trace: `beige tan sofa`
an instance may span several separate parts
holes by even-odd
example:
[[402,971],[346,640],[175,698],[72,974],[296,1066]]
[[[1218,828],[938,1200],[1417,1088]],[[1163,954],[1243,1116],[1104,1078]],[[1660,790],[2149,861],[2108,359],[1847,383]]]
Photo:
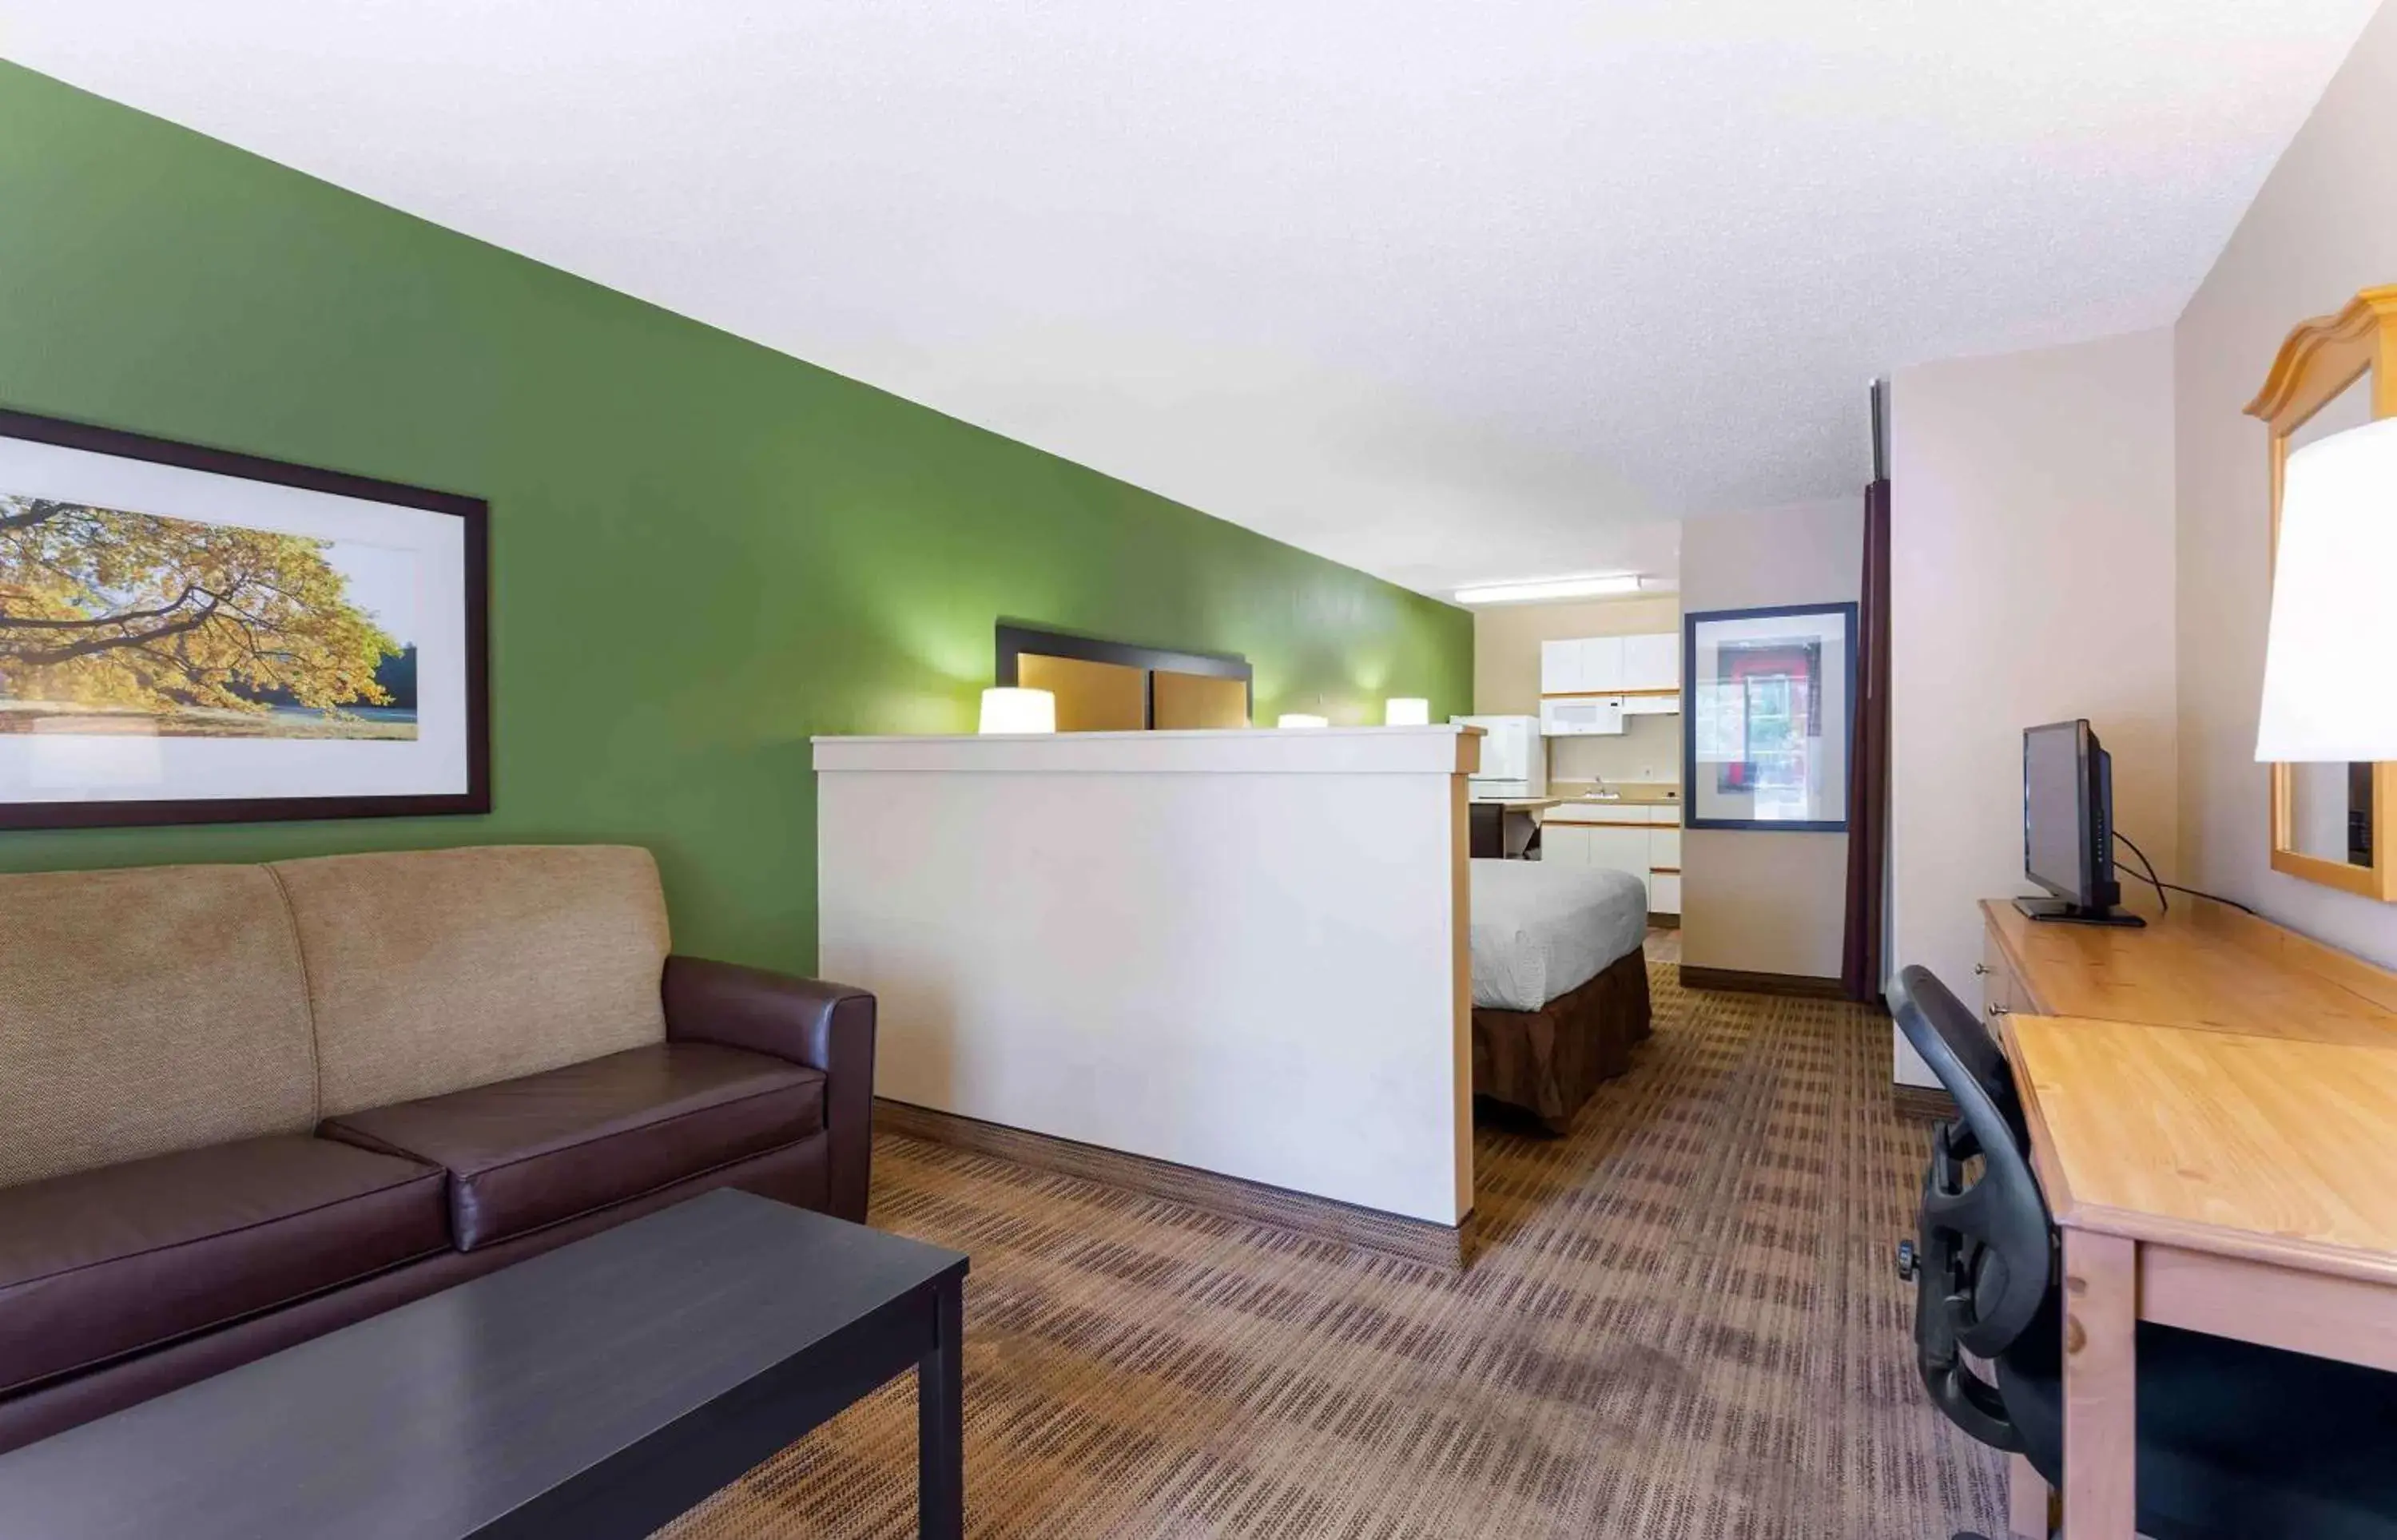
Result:
[[672,955],[660,878],[647,851],[619,846],[483,847],[292,862],[0,876],[0,1451],[16,1446],[716,1186],[731,1185],[862,1221],[869,1175],[874,1001],[859,990]]

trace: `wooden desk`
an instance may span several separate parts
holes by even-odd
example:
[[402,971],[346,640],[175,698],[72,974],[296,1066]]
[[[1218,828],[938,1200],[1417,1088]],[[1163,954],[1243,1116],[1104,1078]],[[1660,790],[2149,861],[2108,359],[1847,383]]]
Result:
[[1471,799],[1468,803],[1468,830],[1469,856],[1474,858],[1520,858],[1538,828],[1537,814],[1559,804],[1557,799]]
[[[2005,903],[1984,904],[1989,936],[1983,978],[2030,1122],[2034,1167],[2062,1234],[2066,1290],[2066,1534],[2069,1540],[2127,1540],[2133,1533],[2136,1321],[2145,1320],[2397,1371],[2397,978],[2262,921],[2189,900],[2166,922],[2136,932],[2029,923]],[[2036,1540],[2043,1528],[2045,1489],[2019,1458],[2014,1466],[2013,1529]]]
[[1984,900],[1984,996],[1991,1010],[2177,1026],[2267,1036],[2297,1035],[2370,1044],[2397,1042],[2397,976],[2237,909],[2184,897],[2170,913],[2137,930],[2030,921],[2004,900]]

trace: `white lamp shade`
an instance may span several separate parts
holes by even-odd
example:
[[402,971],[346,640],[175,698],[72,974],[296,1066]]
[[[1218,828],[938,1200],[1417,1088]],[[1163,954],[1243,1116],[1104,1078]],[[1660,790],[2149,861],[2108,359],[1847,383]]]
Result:
[[2364,762],[2397,759],[2397,607],[2388,601],[2389,581],[2397,571],[2397,418],[2328,436],[2292,453],[2286,461],[2256,758],[2260,762]]
[[1391,697],[1386,701],[1386,724],[1393,726],[1418,726],[1429,724],[1429,701],[1422,697]]
[[1055,698],[1053,693],[1046,689],[1016,687],[992,687],[982,692],[979,728],[981,734],[1043,734],[1055,732]]
[[1328,719],[1320,715],[1306,713],[1286,712],[1279,716],[1277,725],[1283,729],[1303,728],[1321,728],[1329,725]]

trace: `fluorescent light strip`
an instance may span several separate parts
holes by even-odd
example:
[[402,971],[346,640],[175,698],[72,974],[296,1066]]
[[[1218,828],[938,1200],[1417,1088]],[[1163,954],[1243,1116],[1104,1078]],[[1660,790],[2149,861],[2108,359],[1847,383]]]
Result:
[[1464,604],[1513,603],[1634,593],[1642,588],[1642,579],[1638,574],[1607,574],[1462,588],[1454,591],[1455,602]]

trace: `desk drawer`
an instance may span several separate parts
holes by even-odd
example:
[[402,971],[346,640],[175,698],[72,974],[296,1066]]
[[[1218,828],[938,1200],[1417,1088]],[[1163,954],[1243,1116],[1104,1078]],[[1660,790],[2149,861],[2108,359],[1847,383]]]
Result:
[[1994,925],[1985,926],[1983,959],[1976,968],[1980,982],[1984,1018],[1991,1022],[1993,1031],[1997,1017],[2016,1010],[2029,1010],[2028,995],[2010,968]]

